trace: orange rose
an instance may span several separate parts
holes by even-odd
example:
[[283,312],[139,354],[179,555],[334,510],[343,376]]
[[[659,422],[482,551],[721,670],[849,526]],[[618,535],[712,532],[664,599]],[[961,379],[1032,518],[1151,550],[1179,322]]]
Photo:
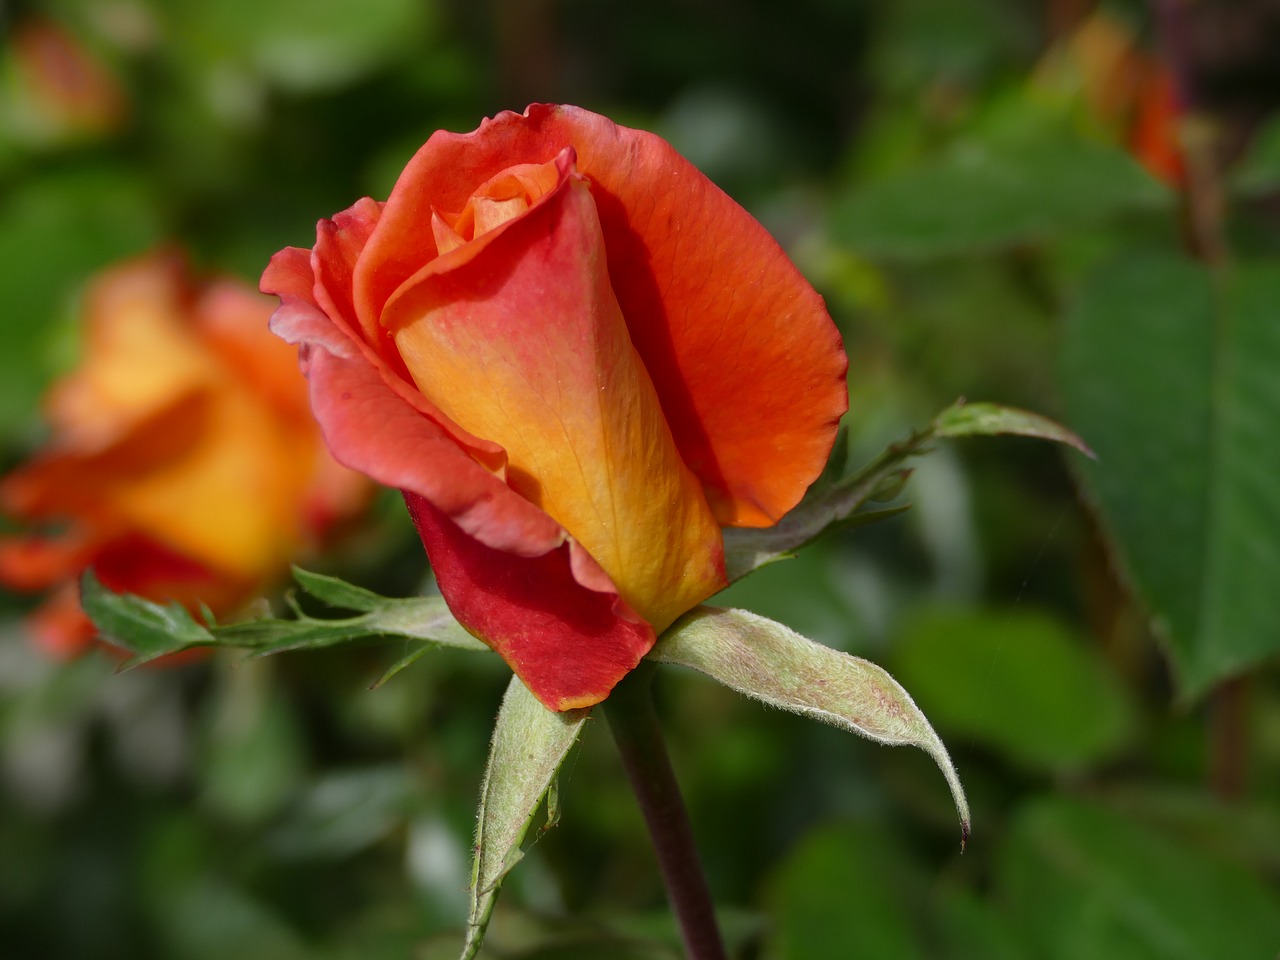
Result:
[[675,618],[726,585],[721,527],[771,525],[796,504],[824,464],[846,401],[844,352],[820,298],[761,226],[661,139],[573,107],[539,105],[487,121],[472,135],[437,132],[410,162],[385,205],[366,199],[319,225],[314,250],[286,249],[273,258],[261,287],[283,299],[272,328],[302,349],[314,410],[336,459],[404,492],[445,598],[460,623],[502,655],[542,703],[557,711],[597,703],[634,666]]
[[216,613],[233,611],[285,571],[290,557],[338,517],[353,512],[364,500],[365,481],[332,461],[319,438],[292,352],[266,331],[271,302],[237,281],[224,279],[193,287],[179,257],[158,255],[121,265],[100,275],[86,291],[83,362],[48,392],[45,406],[53,436],[42,452],[0,481],[0,510],[31,524],[58,524],[57,533],[0,538],[0,584],[19,590],[55,592],[31,623],[46,648],[68,656],[82,650],[94,631],[77,606],[76,584],[80,572],[92,565],[105,585],[157,600],[175,599],[194,610],[203,602]]

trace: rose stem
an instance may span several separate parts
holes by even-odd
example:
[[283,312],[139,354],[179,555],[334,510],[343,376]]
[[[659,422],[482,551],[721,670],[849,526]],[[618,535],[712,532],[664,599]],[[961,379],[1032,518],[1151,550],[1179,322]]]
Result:
[[603,705],[610,729],[648,828],[670,902],[678,920],[688,960],[725,960],[726,956],[714,912],[714,906],[696,848],[688,815],[672,768],[651,693],[653,664],[643,663],[617,685]]

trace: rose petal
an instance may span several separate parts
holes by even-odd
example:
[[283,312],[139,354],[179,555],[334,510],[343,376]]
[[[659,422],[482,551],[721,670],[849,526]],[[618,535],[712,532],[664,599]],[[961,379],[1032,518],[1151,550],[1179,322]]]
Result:
[[507,451],[510,487],[562,524],[610,576],[627,602],[660,632],[677,616],[726,585],[720,532],[697,480],[681,461],[649,377],[635,351],[609,284],[599,223],[587,184],[572,171],[572,150],[559,159],[560,183],[528,212],[490,231],[487,249],[445,270],[427,270],[393,297],[382,316],[421,391],[454,422],[501,445]]
[[614,594],[589,591],[580,584],[569,543],[539,557],[522,557],[489,548],[463,531],[423,498],[406,492],[407,505],[431,557],[441,589],[457,619],[502,656],[530,690],[548,708],[561,711],[598,704],[654,644],[654,631]]
[[[98,548],[97,541],[80,529],[73,529],[58,537],[34,536],[16,536],[0,537],[0,583],[8,589],[29,592],[46,590],[63,580],[74,576],[87,565]],[[5,489],[0,484],[0,497]],[[15,512],[5,504],[8,512]]]
[[275,306],[272,300],[236,281],[226,279],[212,282],[200,293],[191,310],[191,329],[206,352],[220,360],[224,370],[244,383],[250,390],[264,399],[278,415],[295,421],[301,430],[314,429],[307,400],[305,380],[298,374],[294,353],[288,345],[269,333],[266,322]]
[[820,298],[761,225],[658,137],[576,108],[534,105],[523,116],[504,112],[471,134],[435,133],[413,159],[399,180],[354,271],[354,305],[364,327],[371,327],[394,292],[432,257],[431,209],[462,210],[474,188],[515,163],[545,163],[570,145],[578,151],[578,169],[591,181],[605,239],[611,281],[636,347],[652,379],[683,458],[703,484],[719,521],[727,525],[770,525],[796,503],[824,463],[847,402],[844,378],[847,363],[839,337]]
[[476,462],[444,427],[387,384],[374,367],[363,357],[351,358],[336,356],[321,347],[312,350],[310,368],[312,407],[330,449],[340,463],[364,473],[382,485],[417,493],[449,516],[469,534],[495,549],[526,556],[539,556],[565,543],[566,533],[553,519],[518,495],[496,475]]
[[[218,364],[204,352],[183,321],[190,294],[181,257],[155,254],[105,271],[90,286],[85,297],[84,360],[76,369],[56,383],[47,396],[45,409],[61,444],[85,451],[104,448],[137,428],[138,424],[193,392],[205,389],[218,375]],[[261,317],[266,317],[267,304],[261,305]]]
[[388,332],[379,324],[354,328],[350,325],[358,321],[352,298],[354,267],[380,216],[383,205],[367,197],[330,219],[320,221],[317,226],[317,240],[311,255],[311,262],[314,275],[314,302],[346,332],[372,346],[375,352],[397,373],[407,376]]
[[[232,368],[232,341],[265,334],[271,302],[247,293],[237,297],[228,318],[197,314],[196,292],[179,257],[160,254],[129,262],[95,278],[86,295],[88,329],[84,361],[53,388],[49,403],[55,441],[4,479],[0,499],[15,513],[31,520],[71,517],[99,537],[104,530],[133,529],[232,578],[258,579],[278,571],[298,544],[302,528],[297,504],[311,474],[318,443],[295,400],[292,413],[280,410],[260,390],[257,373]],[[293,378],[297,375],[289,358],[274,354]],[[262,345],[274,352],[272,339]]]

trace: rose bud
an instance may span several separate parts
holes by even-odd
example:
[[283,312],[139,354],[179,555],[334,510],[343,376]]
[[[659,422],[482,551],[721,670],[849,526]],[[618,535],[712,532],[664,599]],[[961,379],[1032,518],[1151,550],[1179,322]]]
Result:
[[661,139],[574,107],[534,105],[522,115],[504,112],[469,135],[436,132],[409,163],[385,204],[367,198],[319,225],[314,249],[286,248],[272,259],[261,288],[282,298],[272,329],[299,347],[314,412],[336,459],[403,493],[450,609],[467,629],[502,655],[540,701],[558,711],[602,701],[674,619],[726,585],[721,528],[771,526],[797,503],[825,462],[847,400],[842,341],[821,300],[762,226]]

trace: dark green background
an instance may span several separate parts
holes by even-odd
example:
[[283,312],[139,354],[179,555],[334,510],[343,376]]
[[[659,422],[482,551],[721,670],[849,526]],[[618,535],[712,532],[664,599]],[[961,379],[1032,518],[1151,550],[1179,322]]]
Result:
[[[1254,14],[1241,51],[1197,44],[1186,67],[1220,132],[1229,265],[1209,270],[1186,255],[1177,194],[1143,173],[1070,87],[1031,83],[1084,4],[972,0],[673,2],[369,0],[54,0],[5,8],[7,28],[34,11],[57,17],[103,58],[127,89],[131,116],[120,131],[74,142],[32,143],[7,118],[0,132],[0,458],[12,466],[39,441],[38,393],[75,355],[75,295],[93,270],[164,241],[182,245],[199,267],[255,279],[275,249],[311,243],[315,221],[367,194],[382,198],[415,148],[436,128],[472,130],[482,116],[537,100],[572,102],[662,134],[767,224],[825,296],[848,344],[855,466],[959,396],[1030,408],[1064,420],[1101,454],[1096,464],[1029,439],[949,444],[918,465],[906,516],[823,540],[734,587],[724,598],[886,666],[912,693],[950,747],[973,803],[974,834],[964,855],[944,781],[922,752],[882,748],[755,705],[693,676],[664,672],[657,691],[705,860],[736,956],[770,958],[1273,958],[1280,949],[1280,614],[1280,345],[1277,341],[1280,135],[1263,123],[1280,90],[1263,46],[1276,27],[1259,3],[1199,3],[1199,32]],[[433,653],[373,692],[369,688],[398,652],[390,644],[118,674],[104,655],[61,666],[42,661],[21,636],[26,599],[4,596],[0,643],[0,955],[9,958],[436,958],[457,954],[471,831],[488,734],[507,675],[497,659]],[[561,778],[562,824],[540,840],[507,883],[485,956],[560,959],[676,956],[656,869],[606,732],[595,722]],[[388,593],[415,591],[428,573],[401,506],[388,496],[368,529],[327,560],[325,568]],[[1145,6],[1109,6],[1151,50],[1154,34]]]

